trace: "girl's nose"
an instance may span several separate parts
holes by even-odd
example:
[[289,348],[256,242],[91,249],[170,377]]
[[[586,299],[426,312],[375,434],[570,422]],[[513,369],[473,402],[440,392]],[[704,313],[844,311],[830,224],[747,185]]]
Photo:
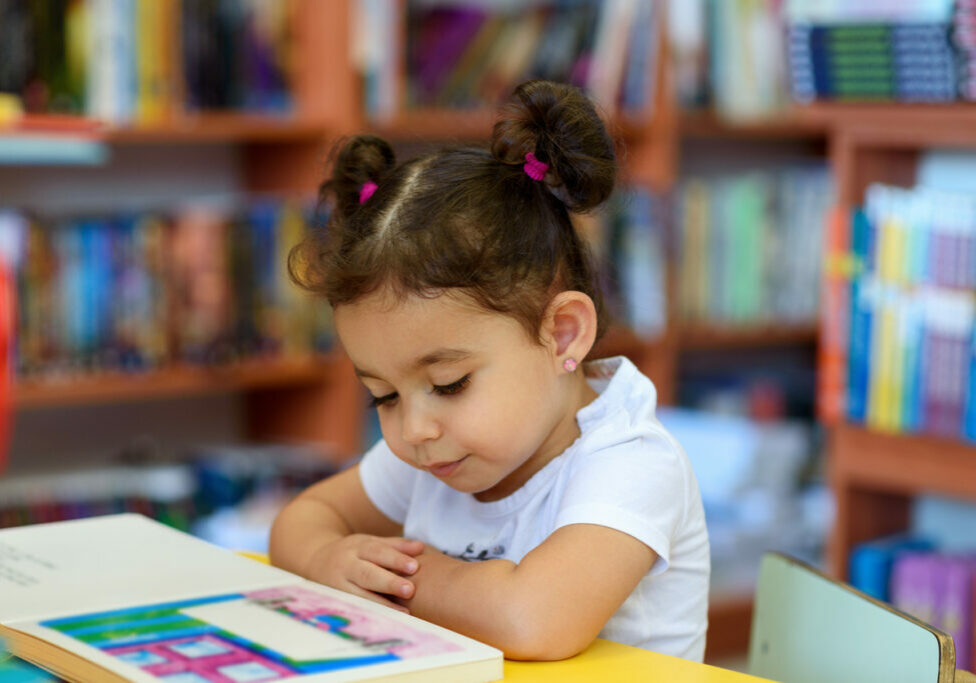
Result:
[[431,413],[415,401],[412,406],[404,406],[404,411],[401,429],[403,441],[410,445],[419,445],[427,441],[440,437],[440,426]]

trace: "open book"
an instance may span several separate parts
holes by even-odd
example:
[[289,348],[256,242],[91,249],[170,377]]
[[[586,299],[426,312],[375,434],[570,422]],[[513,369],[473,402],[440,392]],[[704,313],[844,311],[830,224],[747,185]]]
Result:
[[14,654],[71,681],[166,681],[170,683],[249,682],[297,678],[302,681],[491,681],[503,678],[502,652],[419,619],[237,555],[138,515],[126,514],[0,530],[0,635]]

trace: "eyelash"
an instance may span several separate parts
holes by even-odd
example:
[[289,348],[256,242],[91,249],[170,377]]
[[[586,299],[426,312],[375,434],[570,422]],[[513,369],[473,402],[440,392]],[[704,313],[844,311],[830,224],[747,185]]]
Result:
[[[456,381],[446,385],[433,385],[433,392],[441,396],[449,396],[458,394],[466,388],[471,380],[471,375],[467,374]],[[396,392],[378,397],[370,397],[370,403],[371,407],[376,408],[393,402],[399,396]]]

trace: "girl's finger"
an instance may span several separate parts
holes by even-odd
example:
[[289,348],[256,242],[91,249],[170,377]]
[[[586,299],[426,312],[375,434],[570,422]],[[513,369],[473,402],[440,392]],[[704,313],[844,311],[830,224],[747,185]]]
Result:
[[355,568],[349,579],[365,590],[381,594],[387,594],[404,598],[412,598],[414,591],[414,586],[412,582],[370,561],[361,561]]
[[398,550],[409,555],[417,555],[423,552],[425,546],[423,542],[416,540],[408,539],[400,537],[384,537],[379,539],[385,543]]
[[413,557],[400,551],[394,547],[381,543],[365,544],[360,551],[359,557],[380,567],[408,575],[413,574],[419,567],[418,561]]

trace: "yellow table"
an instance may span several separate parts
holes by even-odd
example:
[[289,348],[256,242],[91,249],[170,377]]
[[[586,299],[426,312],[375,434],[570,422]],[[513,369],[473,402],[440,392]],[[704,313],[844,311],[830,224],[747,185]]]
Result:
[[597,638],[584,652],[570,659],[554,662],[518,662],[506,660],[504,664],[504,681],[565,683],[584,682],[607,682],[620,683],[652,681],[690,683],[747,683],[767,680],[740,673],[645,650]]
[[[620,683],[655,681],[689,683],[747,683],[767,680],[727,670],[599,639],[586,650],[573,658],[556,662],[504,662],[504,682],[541,683],[601,683],[605,682]],[[54,682],[59,680],[38,670],[15,670],[16,664],[8,660],[0,668],[0,683]]]

